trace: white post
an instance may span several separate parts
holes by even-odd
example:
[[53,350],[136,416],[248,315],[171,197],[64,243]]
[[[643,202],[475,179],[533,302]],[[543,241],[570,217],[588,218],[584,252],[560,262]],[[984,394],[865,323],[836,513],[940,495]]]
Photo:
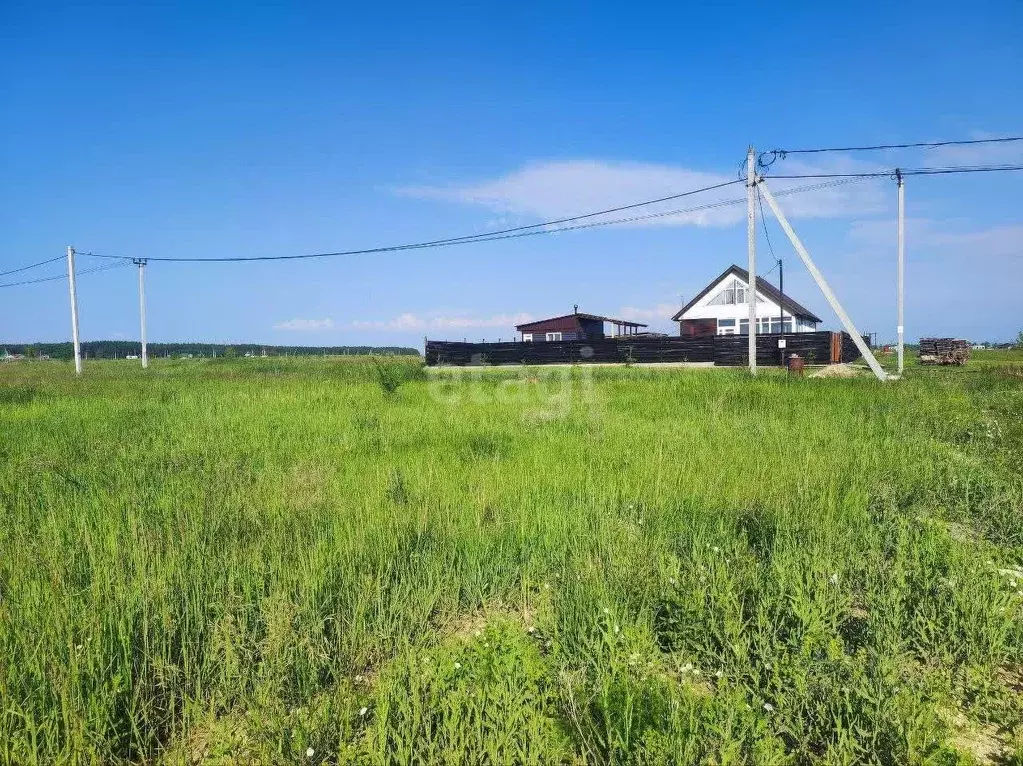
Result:
[[905,267],[904,238],[905,215],[904,190],[904,179],[900,170],[896,170],[898,189],[898,251],[897,284],[897,370],[899,375],[903,375],[904,365],[904,271]]
[[82,375],[82,363],[79,332],[79,318],[77,298],[75,266],[75,251],[73,247],[67,246],[67,262],[71,311],[72,331],[73,349],[76,375]]
[[748,331],[748,344],[749,370],[752,375],[756,375],[757,371],[756,352],[756,275],[755,252],[755,202],[754,197],[756,190],[756,157],[753,145],[748,148],[747,161],[747,227],[748,249],[748,264],[749,282],[746,293],[749,310],[748,315],[749,326]]
[[875,375],[880,380],[886,380],[887,376],[855,327],[821,273],[816,266],[779,207],[769,189],[765,180],[761,179],[759,187],[778,221],[801,259],[811,274],[824,295]]
[[146,259],[135,259],[134,262],[138,267],[139,271],[139,292],[141,335],[141,365],[144,370],[148,367],[148,359],[146,329],[146,310],[145,303],[144,272],[146,264]]

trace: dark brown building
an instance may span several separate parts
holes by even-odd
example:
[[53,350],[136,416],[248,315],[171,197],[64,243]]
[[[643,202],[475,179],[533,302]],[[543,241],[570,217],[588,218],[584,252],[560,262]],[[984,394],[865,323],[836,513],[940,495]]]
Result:
[[647,325],[619,319],[579,312],[576,306],[573,313],[527,323],[516,326],[524,342],[537,342],[600,339],[607,337],[604,330],[605,322],[613,325],[612,337],[635,334]]

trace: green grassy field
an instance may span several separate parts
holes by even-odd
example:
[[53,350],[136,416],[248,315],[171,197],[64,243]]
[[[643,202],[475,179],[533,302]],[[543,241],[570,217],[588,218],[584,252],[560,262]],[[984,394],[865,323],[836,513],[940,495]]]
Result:
[[91,363],[78,381],[65,363],[0,364],[0,763],[589,763],[1023,763],[1023,369],[986,356],[956,371],[911,369],[903,381],[787,379],[769,371],[752,381],[740,370],[584,369],[424,373],[416,361],[354,359],[157,360],[146,373],[130,362]]

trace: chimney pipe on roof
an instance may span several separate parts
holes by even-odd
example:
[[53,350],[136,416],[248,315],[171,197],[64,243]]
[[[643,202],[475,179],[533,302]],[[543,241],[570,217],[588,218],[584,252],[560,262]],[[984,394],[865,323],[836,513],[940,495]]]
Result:
[[573,314],[578,314],[578,304],[574,304]]

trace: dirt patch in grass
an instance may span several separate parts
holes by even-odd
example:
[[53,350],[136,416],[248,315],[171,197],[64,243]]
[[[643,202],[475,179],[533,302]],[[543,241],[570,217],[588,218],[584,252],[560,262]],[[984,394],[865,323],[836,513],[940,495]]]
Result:
[[949,742],[955,749],[974,758],[978,764],[997,764],[1004,763],[1009,750],[1003,734],[998,728],[990,724],[985,724],[970,720],[963,712],[958,710],[940,709],[939,714],[946,722],[952,730]]
[[862,369],[846,364],[832,364],[820,368],[811,373],[808,377],[815,378],[853,378],[860,377],[865,373]]
[[1023,665],[1018,664],[1000,667],[997,674],[999,680],[1010,690],[1019,695],[1023,695]]
[[292,507],[298,510],[310,510],[324,503],[327,496],[327,488],[331,475],[324,466],[311,460],[302,460],[295,464],[291,469],[286,478],[285,492]]
[[534,626],[534,612],[528,606],[518,609],[501,602],[490,602],[475,610],[439,617],[435,622],[437,631],[441,639],[460,639],[464,640],[479,636],[488,626],[496,621],[521,625],[525,631]]

